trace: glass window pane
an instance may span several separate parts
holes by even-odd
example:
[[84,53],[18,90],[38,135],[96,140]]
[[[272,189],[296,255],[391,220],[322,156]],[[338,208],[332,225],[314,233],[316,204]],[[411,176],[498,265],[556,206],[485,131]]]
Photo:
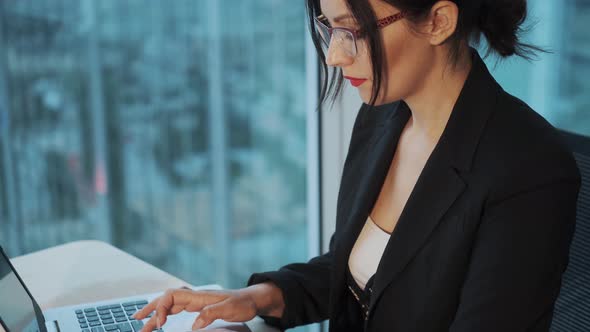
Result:
[[539,60],[530,62],[519,58],[510,59],[496,65],[496,59],[492,57],[487,59],[493,74],[504,88],[527,103],[556,127],[590,136],[590,118],[587,113],[590,106],[590,81],[586,78],[590,77],[590,36],[587,32],[587,23],[590,16],[590,6],[586,0],[551,1],[541,0],[531,0],[527,2],[529,9],[529,16],[525,24],[532,28],[529,32],[524,34],[524,41],[545,48],[552,52],[548,54],[539,53]]
[[304,4],[285,7],[284,3],[271,0],[241,1],[219,0],[125,0],[78,1],[74,0],[0,0],[0,123],[2,134],[0,157],[0,241],[13,256],[75,240],[91,238],[105,240],[193,284],[218,283],[226,287],[243,287],[250,273],[278,268],[285,263],[307,260],[307,247],[307,103],[306,74]]

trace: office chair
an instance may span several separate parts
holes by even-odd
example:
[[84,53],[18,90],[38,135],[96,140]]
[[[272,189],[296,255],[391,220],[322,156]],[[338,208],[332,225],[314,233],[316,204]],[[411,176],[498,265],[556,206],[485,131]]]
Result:
[[577,203],[576,228],[570,250],[568,267],[563,277],[560,293],[555,305],[551,332],[590,331],[590,137],[562,131],[565,142],[573,153],[581,174],[582,181]]

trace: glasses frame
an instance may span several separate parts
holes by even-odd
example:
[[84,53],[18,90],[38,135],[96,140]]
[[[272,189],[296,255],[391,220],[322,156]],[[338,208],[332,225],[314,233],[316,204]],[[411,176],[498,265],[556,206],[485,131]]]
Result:
[[[342,27],[329,27],[325,22],[327,22],[327,18],[322,14],[314,18],[315,22],[324,29],[328,32],[331,39],[334,31],[342,31],[351,35],[353,39],[354,50],[352,50],[354,54],[349,56],[354,57],[358,54],[357,38],[361,38],[361,30],[356,30],[348,28]],[[403,12],[399,12],[397,13],[377,20],[376,25],[378,29],[382,29],[404,18],[407,15]],[[330,44],[325,41],[323,42],[328,44],[325,46],[329,49]]]

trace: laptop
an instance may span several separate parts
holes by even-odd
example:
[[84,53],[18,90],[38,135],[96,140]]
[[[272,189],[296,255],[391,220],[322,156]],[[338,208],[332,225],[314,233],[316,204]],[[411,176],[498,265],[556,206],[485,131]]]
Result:
[[[81,304],[42,311],[0,245],[0,332],[3,328],[7,332],[134,332],[138,332],[152,315],[142,321],[133,319],[132,315],[152,300],[163,294],[163,292],[154,293],[90,303]],[[169,316],[166,324],[157,332],[183,332],[190,331],[198,313],[182,312],[176,315]],[[250,331],[244,323],[233,323],[217,320],[206,329],[211,329],[220,327],[237,331]],[[221,289],[216,284],[191,288],[195,290],[212,289]]]

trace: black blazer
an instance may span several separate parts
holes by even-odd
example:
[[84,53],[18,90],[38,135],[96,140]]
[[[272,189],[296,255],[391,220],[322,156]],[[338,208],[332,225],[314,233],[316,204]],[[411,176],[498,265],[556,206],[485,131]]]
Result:
[[400,134],[411,114],[407,105],[401,102],[370,109],[364,104],[357,116],[342,177],[337,206],[337,221],[328,252],[305,263],[287,265],[278,271],[256,274],[249,279],[248,285],[272,280],[283,292],[286,307],[282,319],[263,317],[269,324],[284,328],[330,319],[330,331],[429,331],[477,332],[494,331],[548,331],[562,276],[567,264],[569,247],[575,226],[575,206],[581,179],[575,161],[553,127],[523,102],[504,91],[492,77],[476,51],[472,49],[473,65],[444,131],[426,164],[404,208],[384,252],[374,278],[368,319],[363,321],[359,306],[345,284],[349,254],[377,198],[394,154]]

